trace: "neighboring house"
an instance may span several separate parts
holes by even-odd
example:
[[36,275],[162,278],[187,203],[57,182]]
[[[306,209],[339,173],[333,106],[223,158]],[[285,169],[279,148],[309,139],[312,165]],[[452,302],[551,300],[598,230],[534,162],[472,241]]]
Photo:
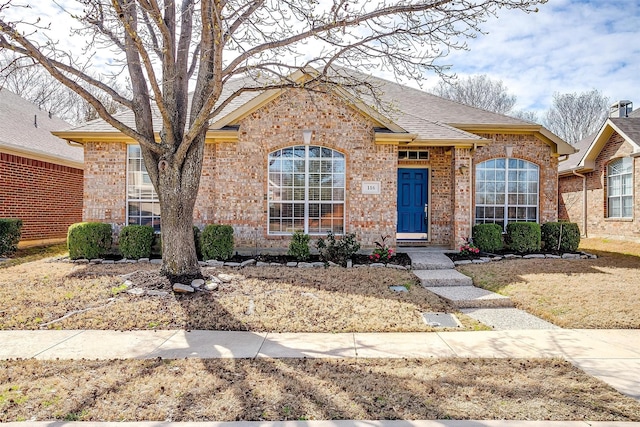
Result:
[[559,164],[559,218],[578,223],[583,236],[594,237],[608,237],[640,241],[640,206],[637,202],[640,197],[640,110],[632,111],[632,103],[628,101],[620,101],[612,106],[611,114],[597,134],[589,136],[576,144],[576,148],[581,150]]
[[[343,90],[322,93],[298,89],[276,90],[241,95],[212,120],[206,139],[202,177],[194,214],[194,224],[220,223],[233,225],[237,248],[286,248],[295,229],[316,236],[325,236],[329,230],[337,234],[354,233],[365,248],[371,248],[381,236],[390,236],[391,244],[457,246],[470,236],[472,224],[485,222],[536,221],[541,223],[557,220],[557,157],[575,152],[572,147],[539,125],[456,103],[419,90],[369,76],[367,81],[378,88],[391,113],[385,114],[356,100]],[[137,145],[100,119],[55,135],[85,145],[85,179],[84,220],[120,224],[160,224],[159,202],[150,184]],[[222,98],[245,82],[237,80],[226,87]],[[130,112],[117,116],[125,123],[134,123]],[[294,78],[306,78],[300,72]]]
[[0,92],[0,217],[20,218],[23,222],[21,243],[41,243],[64,240],[69,225],[82,220],[83,181],[83,152],[82,148],[72,146],[52,135],[51,131],[68,128],[70,124],[43,111],[33,104],[3,88]]

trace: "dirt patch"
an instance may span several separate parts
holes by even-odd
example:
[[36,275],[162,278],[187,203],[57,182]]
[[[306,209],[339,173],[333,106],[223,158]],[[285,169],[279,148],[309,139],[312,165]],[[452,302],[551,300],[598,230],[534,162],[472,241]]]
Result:
[[520,259],[480,264],[465,265],[456,268],[461,272],[472,277],[475,285],[511,297],[516,306],[559,326],[567,328],[598,328],[602,329],[619,328],[640,328],[640,289],[638,277],[640,266],[640,245],[626,242],[604,241],[596,239],[585,239],[581,244],[581,249],[598,255],[598,259],[567,260],[535,259]]
[[428,359],[380,360],[376,359],[344,360],[311,359],[201,360],[158,360],[115,361],[0,361],[0,421],[34,420],[105,421],[236,421],[366,419],[489,419],[640,421],[640,403],[617,392],[602,382],[588,376],[567,362],[558,360]]
[[[82,265],[41,260],[0,270],[0,329],[39,329],[40,325],[54,321],[46,327],[52,329],[108,329],[112,330],[161,329],[239,330],[281,332],[380,332],[431,331],[421,318],[422,312],[453,312],[453,308],[438,297],[420,286],[411,272],[386,268],[361,268],[345,269],[339,267],[304,269],[282,267],[202,268],[204,275],[231,274],[232,282],[221,284],[217,291],[178,295],[171,292],[171,283],[159,274],[159,267],[151,264],[118,264]],[[128,273],[136,288],[169,292],[166,296],[131,296],[122,285]],[[478,322],[463,315],[458,315],[466,329],[484,328]],[[394,285],[404,285],[409,292],[397,293],[388,288]],[[56,321],[72,312],[78,312],[60,321]]]

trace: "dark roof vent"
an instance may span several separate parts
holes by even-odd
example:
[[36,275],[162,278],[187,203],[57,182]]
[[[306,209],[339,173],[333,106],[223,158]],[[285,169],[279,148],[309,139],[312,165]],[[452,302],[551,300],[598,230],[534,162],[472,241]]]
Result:
[[613,118],[617,118],[628,117],[631,112],[632,112],[633,108],[633,103],[628,100],[621,100],[614,103],[610,108],[609,117]]

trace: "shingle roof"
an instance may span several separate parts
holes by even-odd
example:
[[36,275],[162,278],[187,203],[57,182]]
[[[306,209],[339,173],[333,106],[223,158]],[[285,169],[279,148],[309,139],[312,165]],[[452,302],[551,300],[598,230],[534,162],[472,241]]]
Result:
[[[439,97],[430,93],[352,70],[339,69],[335,72],[340,74],[345,73],[369,84],[376,89],[383,104],[389,108],[379,113],[409,133],[417,135],[417,140],[428,141],[460,141],[464,142],[483,141],[484,139],[475,134],[458,128],[463,125],[471,127],[475,125],[502,127],[516,126],[531,127],[540,126],[530,122],[484,110]],[[246,92],[233,100],[215,117],[211,120],[212,124],[219,124],[218,128],[224,125],[224,118],[255,98],[261,95],[261,92]],[[103,120],[97,120],[68,130],[70,131],[85,132],[117,132]],[[219,103],[244,85],[256,83],[248,78],[237,78],[226,83]],[[127,125],[133,125],[133,114],[129,110],[115,116]],[[154,127],[159,131],[160,117],[156,109],[154,113]],[[374,105],[373,98],[364,96],[364,104]]]
[[626,118],[612,118],[610,119],[616,127],[622,131],[627,138],[637,145],[640,145],[640,116],[636,117],[630,116]]
[[53,163],[57,159],[63,162],[71,162],[80,167],[83,162],[83,149],[79,147],[72,147],[63,140],[52,135],[51,131],[66,129],[70,124],[54,116],[50,117],[48,112],[41,110],[36,105],[3,88],[0,92],[0,149],[4,148],[22,153],[29,158],[29,154],[36,158],[45,158]]
[[559,163],[558,168],[559,172],[563,172],[571,170],[577,167],[586,154],[588,149],[598,134],[599,133],[594,133],[584,138],[573,145],[577,152],[568,156],[567,160],[563,161]]

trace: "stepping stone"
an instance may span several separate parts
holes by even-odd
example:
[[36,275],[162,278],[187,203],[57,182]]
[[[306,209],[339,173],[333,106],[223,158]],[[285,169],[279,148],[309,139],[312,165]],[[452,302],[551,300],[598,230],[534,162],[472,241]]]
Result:
[[524,311],[514,308],[473,308],[469,309],[462,309],[461,312],[472,318],[477,320],[486,325],[491,327],[495,330],[520,330],[543,329],[560,329],[559,327]]
[[408,252],[407,254],[410,258],[412,262],[412,270],[430,270],[453,269],[454,265],[453,261],[443,253],[437,252]]
[[446,300],[457,308],[480,308],[513,307],[513,303],[510,298],[479,288],[472,286],[449,286],[447,287],[427,287],[425,288]]
[[438,287],[473,286],[473,282],[471,278],[453,269],[449,269],[447,270],[414,270],[413,272],[420,280],[421,284],[425,287]]

